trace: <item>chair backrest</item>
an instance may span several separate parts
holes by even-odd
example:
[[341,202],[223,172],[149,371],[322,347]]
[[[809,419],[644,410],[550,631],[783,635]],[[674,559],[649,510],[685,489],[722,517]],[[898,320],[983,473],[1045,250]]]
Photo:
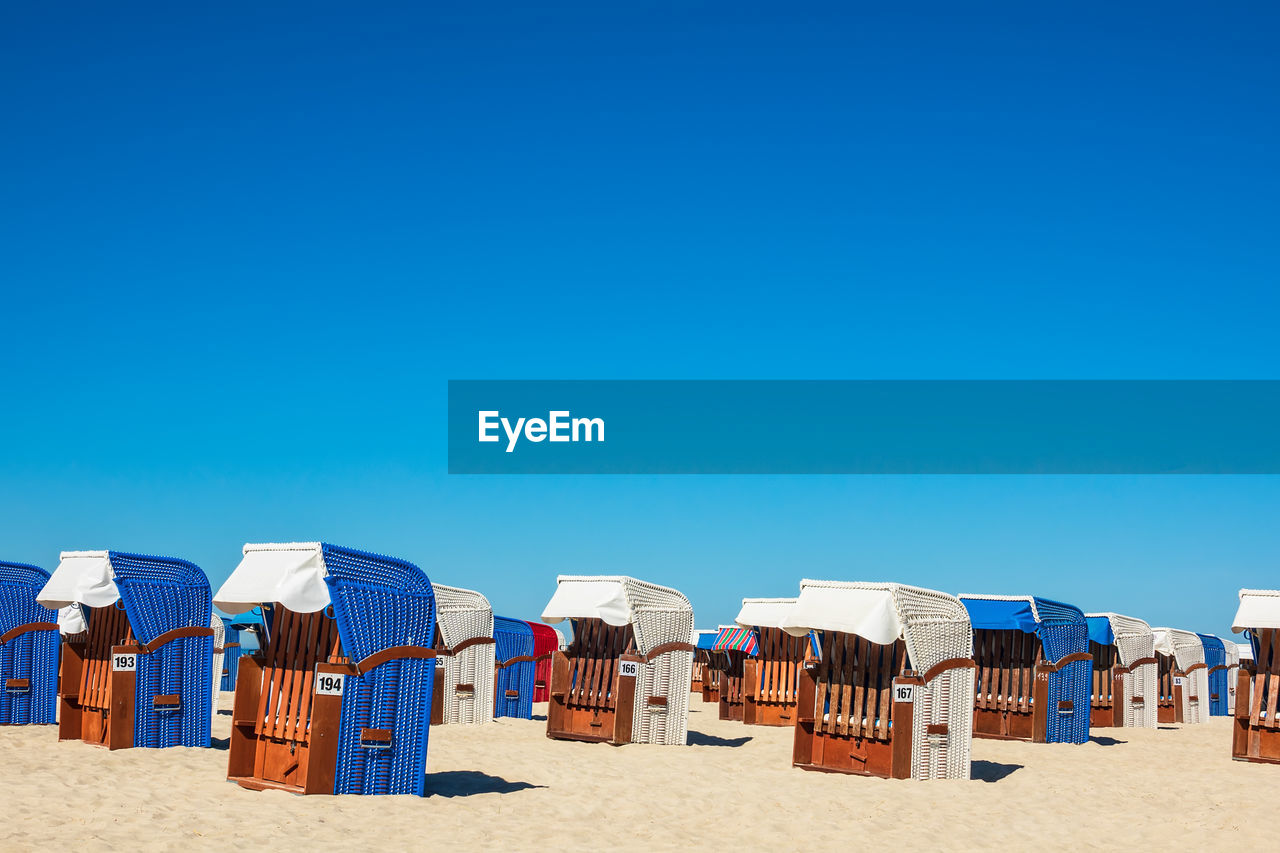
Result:
[[1263,628],[1249,630],[1254,659],[1254,674],[1252,680],[1252,696],[1236,698],[1241,702],[1248,701],[1248,715],[1250,727],[1256,729],[1280,730],[1280,628]]
[[335,619],[324,611],[297,613],[281,606],[269,608],[270,618],[269,639],[263,650],[264,659],[261,692],[254,730],[259,736],[304,744],[309,743],[310,715],[315,683],[314,673],[317,662],[340,663],[346,660],[340,650],[338,628]]
[[1118,648],[1111,644],[1102,644],[1090,641],[1090,652],[1094,661],[1091,696],[1091,706],[1101,708],[1112,707],[1116,698],[1113,694],[1115,668],[1119,662]]
[[1018,630],[974,629],[974,658],[976,666],[975,699],[976,707],[984,709],[991,708],[1031,714],[1032,696],[1036,666],[1044,661],[1043,648],[1038,635]]
[[758,662],[759,674],[759,701],[791,705],[797,701],[798,681],[810,644],[810,636],[794,636],[778,628],[762,628],[758,628],[759,648]]
[[905,643],[901,640],[888,645],[877,644],[856,635],[835,631],[823,631],[818,635],[822,654],[814,672],[816,684],[816,729],[825,733],[858,738],[889,740],[892,717],[892,680],[909,668]]
[[635,649],[635,636],[631,625],[612,626],[599,619],[573,619],[573,639],[566,653],[570,667],[570,688],[566,696],[566,705],[575,709],[604,711],[616,709],[616,697],[612,691],[620,655]]
[[124,608],[118,603],[99,608],[83,607],[88,627],[79,694],[79,704],[84,710],[105,711],[111,707],[110,679],[113,647],[131,643],[133,638],[130,622]]

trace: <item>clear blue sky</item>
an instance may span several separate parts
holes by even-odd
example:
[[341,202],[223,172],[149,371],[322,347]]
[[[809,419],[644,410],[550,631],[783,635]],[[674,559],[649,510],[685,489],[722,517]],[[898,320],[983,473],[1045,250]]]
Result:
[[489,4],[473,11],[427,4],[175,7],[171,4],[11,5],[0,20],[0,237],[4,303],[0,357],[0,555],[54,567],[59,549],[110,548],[179,555],[200,563],[217,585],[235,565],[243,541],[321,539],[413,559],[438,581],[481,589],[506,615],[536,617],[560,573],[625,572],[679,587],[692,597],[701,626],[732,619],[740,596],[790,594],[802,576],[897,580],[959,592],[1029,592],[1225,635],[1238,587],[1280,584],[1280,478],[686,477],[450,477],[445,474],[445,381],[450,378],[1278,378],[1280,15],[1274,4],[1076,4],[916,4],[903,8],[686,3]]

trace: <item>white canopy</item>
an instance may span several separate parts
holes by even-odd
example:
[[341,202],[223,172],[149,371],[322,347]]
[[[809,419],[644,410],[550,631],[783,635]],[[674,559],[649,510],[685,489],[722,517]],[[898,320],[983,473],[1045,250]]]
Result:
[[782,628],[784,619],[796,602],[797,598],[743,598],[741,609],[735,620],[738,626],[749,628]]
[[1280,628],[1280,590],[1257,590],[1241,589],[1239,593],[1240,604],[1232,623],[1232,630],[1237,633],[1246,629]]
[[[42,605],[51,609],[62,609],[74,604],[81,604],[93,607],[104,607],[112,604],[120,598],[107,551],[69,551],[61,553],[59,565],[37,596],[37,601]],[[65,633],[77,633],[68,629]]]
[[1250,644],[1236,644],[1238,651],[1240,660],[1253,660],[1254,658],[1252,647]]
[[57,622],[60,634],[69,635],[79,634],[87,630],[87,623],[84,617],[83,611],[78,603],[73,603],[59,609]]
[[881,645],[891,644],[904,636],[902,624],[899,617],[891,587],[809,586],[810,581],[802,580],[800,594],[783,618],[780,627],[795,636],[803,636],[811,630],[830,630],[854,634]]
[[1200,649],[1202,654],[1203,645],[1201,640],[1194,632],[1164,627],[1152,628],[1154,637],[1155,651],[1164,654],[1173,655],[1179,647],[1183,648],[1192,647]]
[[598,618],[610,625],[617,627],[625,626],[632,621],[631,607],[626,592],[624,579],[609,577],[581,579],[563,576],[558,578],[557,588],[541,615],[541,620],[550,624],[572,618]]
[[324,579],[327,574],[320,543],[288,543],[284,544],[244,544],[243,559],[214,597],[214,604],[223,611],[233,615],[246,612],[263,603],[278,602],[293,612],[307,613],[322,610],[330,603],[329,591]]

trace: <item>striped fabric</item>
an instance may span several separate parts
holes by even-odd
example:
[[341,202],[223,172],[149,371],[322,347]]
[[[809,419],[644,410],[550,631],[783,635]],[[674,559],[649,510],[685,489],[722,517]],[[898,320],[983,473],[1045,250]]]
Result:
[[734,626],[721,628],[714,642],[713,651],[726,651],[730,650],[739,651],[751,656],[756,656],[758,652],[758,640],[756,632],[752,629]]

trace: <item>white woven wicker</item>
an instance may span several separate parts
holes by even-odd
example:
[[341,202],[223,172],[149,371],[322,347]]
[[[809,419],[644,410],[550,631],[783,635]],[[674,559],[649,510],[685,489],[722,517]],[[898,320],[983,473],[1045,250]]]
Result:
[[217,614],[212,614],[211,621],[211,626],[214,632],[213,645],[214,650],[212,665],[212,697],[211,712],[213,716],[217,717],[223,667],[224,655],[223,648],[225,641],[225,629],[223,621]]
[[[1133,668],[1131,662],[1146,658],[1155,658],[1154,635],[1150,626],[1144,620],[1113,613],[1090,613],[1088,617],[1106,617],[1110,623],[1121,664],[1131,670],[1122,676],[1123,691],[1123,726],[1155,728],[1157,724],[1158,704],[1158,665],[1153,662]],[[1143,702],[1133,703],[1134,696],[1141,697]]]
[[1157,641],[1157,649],[1173,653],[1178,669],[1184,673],[1182,710],[1184,723],[1205,723],[1209,717],[1209,692],[1207,668],[1200,666],[1192,672],[1187,672],[1191,666],[1205,663],[1203,644],[1199,637],[1193,632],[1169,628],[1153,628]]
[[[974,676],[972,668],[947,670],[917,692],[913,703],[914,719],[912,737],[912,777],[919,779],[970,779],[974,693]],[[808,589],[853,589],[886,591],[891,594],[912,669],[922,674],[938,663],[955,658],[973,658],[972,632],[968,612],[958,598],[942,592],[897,584],[805,580],[801,581],[801,596]],[[927,726],[946,723],[948,735],[927,736]],[[809,625],[814,629],[823,629],[822,625]]]
[[1227,698],[1228,713],[1234,715],[1236,693],[1238,678],[1240,658],[1238,646],[1230,640],[1224,640],[1223,644],[1226,657],[1228,693]]
[[[687,741],[689,689],[694,655],[692,651],[670,651],[639,667],[635,692],[632,742],[683,746]],[[624,576],[559,576],[557,585],[607,582],[620,584],[625,599],[638,650],[643,655],[666,643],[689,643],[693,628],[693,608],[688,599],[676,590]],[[650,705],[649,697],[666,697],[666,705]],[[582,613],[584,618],[594,614]]]
[[[442,704],[446,724],[481,724],[493,721],[495,648],[493,643],[471,645],[460,653],[439,658],[445,667]],[[466,640],[477,638],[492,638],[494,633],[493,611],[487,599],[479,592],[433,583],[439,630],[446,647],[453,649]],[[473,684],[474,693],[460,695],[457,689],[459,684]]]

